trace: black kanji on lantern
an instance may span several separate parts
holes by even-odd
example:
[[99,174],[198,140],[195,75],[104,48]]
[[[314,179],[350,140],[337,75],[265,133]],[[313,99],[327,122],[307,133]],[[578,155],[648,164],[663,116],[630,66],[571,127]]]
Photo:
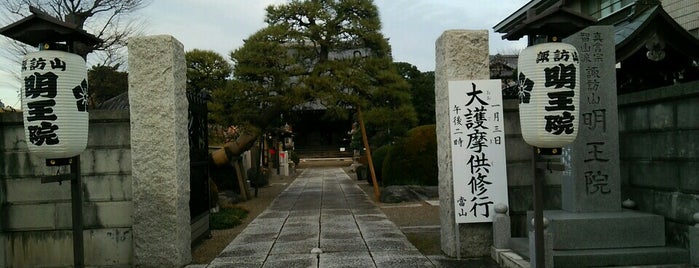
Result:
[[576,81],[576,68],[574,64],[565,65],[563,64],[559,64],[553,67],[544,69],[545,79],[545,87],[552,87],[559,88],[564,87],[574,89]]

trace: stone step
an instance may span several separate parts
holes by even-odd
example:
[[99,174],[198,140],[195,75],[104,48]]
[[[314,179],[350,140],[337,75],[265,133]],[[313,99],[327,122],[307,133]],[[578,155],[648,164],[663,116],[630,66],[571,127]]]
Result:
[[689,262],[689,255],[688,250],[680,248],[668,247],[646,247],[642,248],[597,249],[554,251],[554,266],[563,268],[570,267],[612,267],[627,266],[650,265],[663,265],[663,267],[672,267],[667,265],[671,265],[675,267],[686,267]]
[[[665,268],[676,267],[688,267],[689,259],[689,254],[688,250],[680,248],[662,246],[662,247],[619,248],[615,249],[596,249],[574,250],[554,250],[554,267],[623,267],[630,266],[637,267],[641,266],[646,267],[661,267]],[[529,248],[528,238],[512,238],[510,241],[510,248],[521,257],[527,260],[529,259]]]
[[[571,250],[617,248],[652,247],[660,247],[665,245],[664,220],[663,216],[630,210],[624,210],[617,212],[597,212],[575,213],[559,210],[546,210],[543,215],[550,221],[548,231],[553,232],[554,236],[553,250]],[[531,210],[527,215],[532,215]]]

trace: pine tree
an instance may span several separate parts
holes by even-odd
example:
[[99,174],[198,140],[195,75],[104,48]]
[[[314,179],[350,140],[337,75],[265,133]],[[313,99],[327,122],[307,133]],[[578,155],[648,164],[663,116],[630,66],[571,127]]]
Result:
[[367,124],[376,131],[379,143],[385,143],[400,135],[415,125],[417,121],[416,114],[410,102],[410,86],[397,71],[393,64],[388,40],[380,33],[381,25],[377,8],[371,0],[294,0],[287,4],[267,7],[266,26],[246,40],[244,46],[230,54],[236,65],[233,75],[235,81],[226,93],[215,93],[214,97],[226,95],[228,99],[215,100],[220,107],[230,105],[226,113],[239,124],[246,125],[258,132],[272,125],[281,112],[304,109],[311,102],[315,108],[320,106],[326,109],[326,115],[339,119],[348,118],[358,107],[365,111]]

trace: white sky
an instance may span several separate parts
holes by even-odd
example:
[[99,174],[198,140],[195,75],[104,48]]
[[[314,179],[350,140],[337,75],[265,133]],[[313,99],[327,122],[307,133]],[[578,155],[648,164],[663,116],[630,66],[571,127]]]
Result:
[[[489,30],[490,34],[489,49],[491,54],[502,54],[515,53],[526,46],[526,39],[515,42],[501,39],[501,35],[493,32],[492,27],[526,4],[529,0],[375,0],[382,22],[382,32],[389,40],[395,62],[407,62],[418,67],[422,71],[433,71],[435,63],[435,41],[446,30],[458,29]],[[146,34],[170,34],[183,43],[186,51],[194,49],[203,49],[216,51],[228,59],[230,52],[241,46],[247,37],[264,27],[265,6],[289,2],[286,0],[154,0],[150,5],[138,12],[145,21]],[[7,105],[15,107],[21,106],[17,94],[20,84],[7,70],[19,69],[10,67],[17,64],[0,57],[0,100]],[[3,48],[7,46],[1,38],[0,44]]]

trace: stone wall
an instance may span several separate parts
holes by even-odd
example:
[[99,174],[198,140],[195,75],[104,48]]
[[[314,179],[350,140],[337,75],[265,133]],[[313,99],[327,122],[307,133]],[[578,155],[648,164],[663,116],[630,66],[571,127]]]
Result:
[[[70,182],[41,184],[41,177],[70,172],[68,168],[46,167],[43,159],[28,154],[25,140],[21,113],[0,113],[0,191],[0,267],[71,267],[73,262]],[[83,211],[84,217],[85,265],[90,266],[113,267],[131,266],[133,257],[132,240],[132,192],[129,112],[125,111],[98,111],[90,111],[90,122],[87,148],[81,155],[81,172],[83,177],[84,201]]]
[[664,216],[666,221],[666,237],[670,245],[688,247],[688,228],[692,223],[692,214],[699,212],[699,81],[619,96],[619,118],[622,195],[623,200],[628,198],[635,201],[639,210]]
[[[81,155],[81,174],[83,179],[84,253],[85,266],[92,267],[183,267],[191,262],[191,235],[189,205],[190,171],[187,121],[188,102],[185,94],[186,68],[183,45],[171,36],[137,37],[129,40],[129,111],[90,111],[90,123],[87,148]],[[69,267],[73,266],[71,190],[70,182],[41,184],[41,178],[71,171],[66,167],[45,167],[45,160],[29,154],[25,140],[21,113],[0,113],[0,230],[0,267]]]

